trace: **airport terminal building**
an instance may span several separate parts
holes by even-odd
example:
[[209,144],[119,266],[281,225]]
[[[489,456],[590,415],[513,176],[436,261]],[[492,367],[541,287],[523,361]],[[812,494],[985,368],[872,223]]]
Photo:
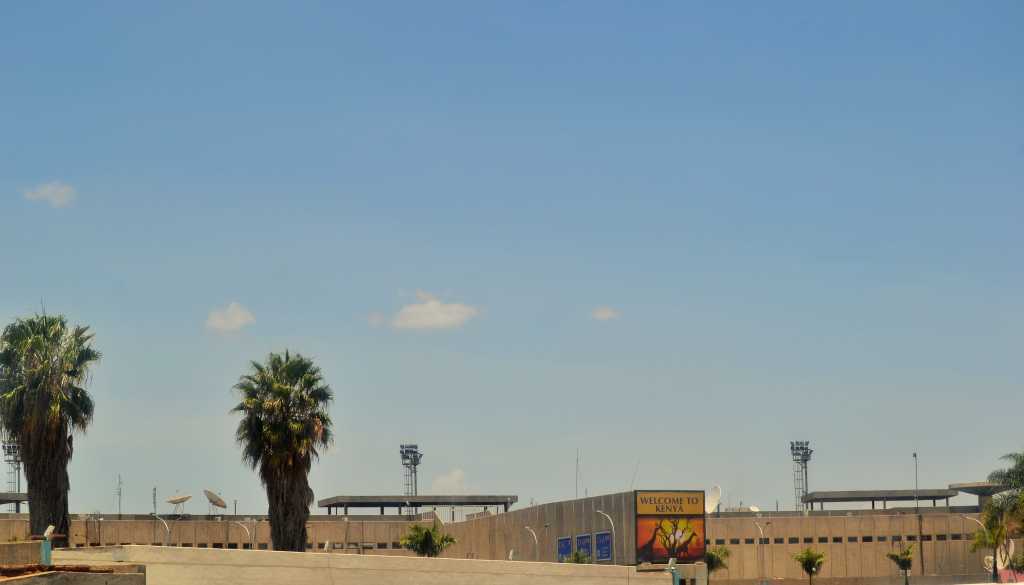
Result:
[[[317,502],[327,513],[310,517],[308,550],[328,554],[411,555],[399,545],[410,524],[439,524],[458,541],[442,555],[457,558],[552,562],[564,561],[577,550],[594,563],[657,566],[674,557],[681,563],[700,560],[708,546],[725,546],[730,550],[729,567],[714,575],[714,581],[753,583],[771,580],[805,580],[792,555],[808,546],[827,554],[820,578],[850,583],[894,579],[899,573],[885,554],[909,544],[915,544],[914,578],[918,582],[950,583],[987,581],[983,551],[970,551],[981,504],[999,489],[987,483],[954,485],[942,490],[906,490],[811,492],[804,497],[809,510],[796,512],[706,512],[703,490],[639,490],[517,508],[515,495],[442,496],[334,496]],[[130,544],[204,548],[269,549],[270,531],[266,518],[194,515],[177,517],[76,515],[71,524],[70,547]],[[29,537],[27,514],[7,514],[0,517],[0,538],[10,540]],[[950,507],[948,501],[962,492],[978,495],[978,505]],[[21,494],[7,494],[9,502]]]

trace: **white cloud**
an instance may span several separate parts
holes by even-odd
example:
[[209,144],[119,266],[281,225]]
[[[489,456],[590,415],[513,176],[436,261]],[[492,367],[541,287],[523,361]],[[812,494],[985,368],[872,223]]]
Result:
[[76,197],[77,193],[74,187],[66,183],[59,181],[53,181],[39,185],[32,189],[26,190],[23,194],[26,199],[33,201],[44,201],[54,208],[61,208],[70,205]]
[[395,329],[448,329],[460,327],[480,313],[478,308],[459,303],[444,303],[429,293],[419,290],[416,295],[419,302],[407,305],[401,308],[393,318],[391,324]]
[[448,472],[437,477],[432,481],[431,488],[432,495],[457,495],[466,494],[468,490],[465,480],[465,474],[463,470],[459,468],[455,468]]
[[236,302],[232,302],[222,309],[216,309],[210,312],[205,326],[209,329],[223,333],[237,331],[256,320],[253,315],[247,308]]
[[617,319],[620,317],[620,313],[616,309],[606,306],[602,306],[593,310],[591,314],[592,319],[600,321],[605,321]]

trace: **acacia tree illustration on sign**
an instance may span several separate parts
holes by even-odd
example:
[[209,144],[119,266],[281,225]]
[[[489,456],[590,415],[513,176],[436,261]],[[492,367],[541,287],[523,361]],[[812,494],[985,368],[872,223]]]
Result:
[[656,533],[662,546],[667,552],[669,558],[675,558],[681,553],[686,553],[696,534],[688,519],[684,518],[666,518],[661,521],[656,529]]

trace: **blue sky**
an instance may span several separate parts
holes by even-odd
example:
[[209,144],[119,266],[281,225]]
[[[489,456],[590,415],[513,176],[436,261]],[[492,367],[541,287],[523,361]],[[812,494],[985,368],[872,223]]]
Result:
[[92,380],[98,411],[93,428],[76,442],[71,499],[74,511],[112,510],[116,474],[124,475],[129,510],[148,511],[153,486],[165,497],[213,487],[247,514],[266,510],[262,488],[233,445],[232,386],[251,360],[285,347],[315,357],[336,392],[337,442],[311,474],[316,497],[401,491],[398,443],[417,440],[425,451],[422,489],[508,492],[542,501],[573,497],[576,450],[583,452],[583,483],[589,494],[626,490],[637,468],[637,487],[725,487],[727,502],[792,505],[788,440],[813,441],[812,489],[911,487],[913,450],[921,454],[921,486],[982,479],[1003,452],[1024,448],[1019,422],[1024,336],[1024,69],[1024,3],[993,2],[730,3],[732,4],[572,2],[444,3],[29,3],[5,5],[0,23],[0,228],[5,248],[0,322],[44,308],[93,326],[104,357]]

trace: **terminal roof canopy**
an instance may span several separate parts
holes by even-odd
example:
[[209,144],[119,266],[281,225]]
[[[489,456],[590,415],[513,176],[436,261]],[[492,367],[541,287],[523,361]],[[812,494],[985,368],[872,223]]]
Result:
[[990,482],[971,482],[967,483],[962,483],[950,484],[949,488],[971,494],[981,496],[991,496],[1009,490],[1008,486],[998,484]]
[[15,492],[0,492],[0,505],[24,502],[28,501],[27,493]]
[[361,508],[444,506],[502,506],[509,507],[518,501],[518,497],[513,495],[418,495],[414,496],[394,495],[382,495],[378,496],[337,496],[317,501],[319,507],[334,508],[338,507]]
[[867,502],[884,501],[910,501],[919,500],[932,501],[955,497],[959,491],[955,489],[923,489],[911,490],[861,490],[839,491],[820,491],[810,492],[801,499],[805,503]]

